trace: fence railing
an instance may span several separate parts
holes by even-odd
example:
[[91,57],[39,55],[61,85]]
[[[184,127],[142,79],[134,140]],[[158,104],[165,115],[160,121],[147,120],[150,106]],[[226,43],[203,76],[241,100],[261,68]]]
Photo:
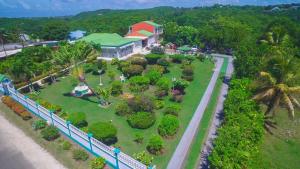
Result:
[[[0,83],[0,90],[2,93],[8,92],[13,99],[21,104],[25,107],[31,112],[42,119],[55,126],[65,135],[78,144],[93,154],[101,157],[105,159],[107,163],[111,164],[114,168],[127,169],[146,169],[150,168],[154,169],[156,167],[148,167],[140,162],[122,152],[118,149],[111,146],[108,146],[103,143],[92,137],[92,135],[84,132],[74,126],[68,121],[62,119],[51,111],[45,108],[29,98],[20,93],[12,87],[10,87],[11,85]],[[6,88],[3,88],[5,84]]]

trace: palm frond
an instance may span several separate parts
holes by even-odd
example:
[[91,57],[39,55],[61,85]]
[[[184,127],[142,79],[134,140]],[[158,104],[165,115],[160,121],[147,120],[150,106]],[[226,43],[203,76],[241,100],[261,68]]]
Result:
[[267,98],[272,98],[270,97],[274,96],[275,92],[275,89],[273,88],[269,88],[267,89],[266,89],[262,91],[255,95],[254,95],[253,99],[259,101],[260,101]]
[[299,108],[300,108],[300,104],[296,98],[292,96],[289,96],[293,104],[294,104]]
[[282,100],[283,102],[286,106],[288,110],[290,117],[294,118],[294,107],[292,102],[288,95],[285,93],[283,93],[282,96]]
[[300,86],[295,86],[297,87],[289,87],[287,92],[290,94],[300,94]]
[[270,73],[266,72],[260,72],[260,74],[261,80],[266,81],[266,82],[272,84],[270,85],[275,85],[276,83],[276,79],[272,77],[272,75]]

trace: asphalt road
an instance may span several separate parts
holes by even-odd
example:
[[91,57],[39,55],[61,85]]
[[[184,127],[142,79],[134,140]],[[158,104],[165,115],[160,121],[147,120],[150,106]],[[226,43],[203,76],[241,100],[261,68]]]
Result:
[[19,150],[7,140],[6,135],[0,131],[0,168],[3,169],[34,169],[34,167],[26,158],[23,153]]
[[224,60],[223,58],[216,57],[216,64],[214,72],[207,88],[195,112],[191,120],[182,137],[171,159],[168,164],[167,169],[181,169],[189,151],[189,149],[195,136],[197,132],[198,127],[200,123],[206,108],[208,105],[215,86],[220,72],[220,70],[223,64]]

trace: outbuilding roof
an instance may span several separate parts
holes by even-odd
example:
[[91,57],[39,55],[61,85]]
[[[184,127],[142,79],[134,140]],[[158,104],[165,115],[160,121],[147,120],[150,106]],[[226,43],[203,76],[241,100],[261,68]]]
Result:
[[155,23],[151,21],[142,21],[150,25],[157,27],[161,27],[162,25]]
[[114,47],[118,47],[126,45],[133,42],[131,41],[133,40],[124,38],[116,33],[94,33],[92,34],[91,34],[82,38],[81,40],[85,41],[89,43],[91,43],[100,44],[101,46]]

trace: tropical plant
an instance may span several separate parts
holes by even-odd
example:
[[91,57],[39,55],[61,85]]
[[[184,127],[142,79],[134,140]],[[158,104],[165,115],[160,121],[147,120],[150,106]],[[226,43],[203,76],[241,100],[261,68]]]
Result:
[[100,95],[103,99],[100,100],[100,104],[104,106],[106,106],[110,104],[109,99],[109,98],[111,94],[111,89],[104,89],[99,87],[97,90],[97,94]]
[[151,164],[154,158],[144,151],[141,151],[143,152],[133,154],[133,157],[137,160],[148,166]]
[[105,166],[105,159],[101,158],[102,157],[98,157],[93,159],[90,161],[90,168],[93,169],[103,169]]
[[79,149],[75,149],[75,151],[74,149],[72,153],[73,159],[75,159],[77,161],[86,161],[89,157],[89,155],[83,150]]

